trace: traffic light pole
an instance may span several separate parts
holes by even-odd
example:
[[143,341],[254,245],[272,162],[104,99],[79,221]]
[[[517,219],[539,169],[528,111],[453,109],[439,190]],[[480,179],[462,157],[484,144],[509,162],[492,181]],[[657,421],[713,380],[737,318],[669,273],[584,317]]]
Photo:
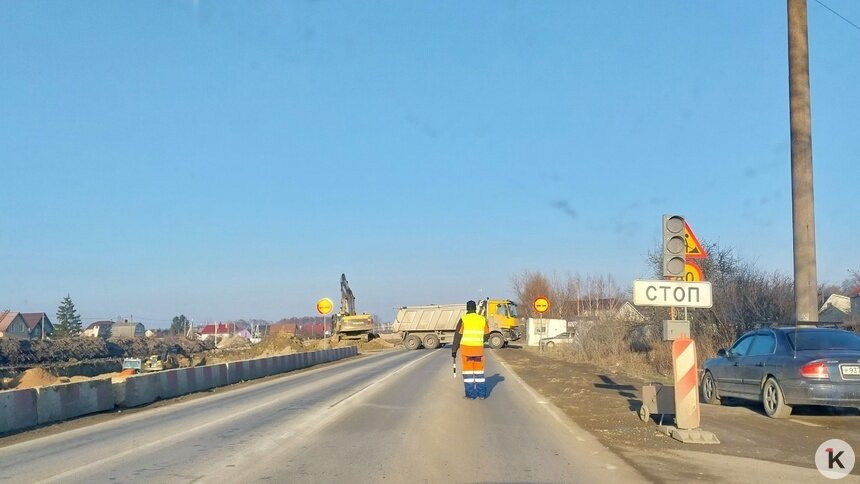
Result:
[[797,321],[818,321],[817,273],[816,262],[811,129],[807,12],[807,0],[787,0],[790,107],[792,197],[794,264],[794,280]]

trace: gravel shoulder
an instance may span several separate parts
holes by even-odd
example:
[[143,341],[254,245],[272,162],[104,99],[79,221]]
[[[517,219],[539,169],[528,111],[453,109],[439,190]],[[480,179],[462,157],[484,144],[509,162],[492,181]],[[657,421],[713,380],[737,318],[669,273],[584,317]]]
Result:
[[[649,382],[620,371],[603,369],[589,364],[569,362],[527,347],[498,350],[494,353],[508,365],[530,386],[559,408],[578,425],[598,438],[600,442],[618,454],[648,477],[659,482],[677,482],[695,480],[708,480],[714,482],[750,482],[750,477],[757,474],[767,478],[779,478],[785,482],[807,482],[823,478],[815,469],[813,457],[815,451],[822,442],[834,438],[845,440],[860,453],[860,413],[855,409],[797,408],[790,419],[774,420],[764,415],[758,404],[734,402],[719,406],[701,404],[701,424],[703,429],[714,432],[721,441],[719,445],[682,444],[656,431],[656,421],[641,422],[637,413],[640,405],[641,386]],[[852,474],[860,476],[860,466],[855,466]]]

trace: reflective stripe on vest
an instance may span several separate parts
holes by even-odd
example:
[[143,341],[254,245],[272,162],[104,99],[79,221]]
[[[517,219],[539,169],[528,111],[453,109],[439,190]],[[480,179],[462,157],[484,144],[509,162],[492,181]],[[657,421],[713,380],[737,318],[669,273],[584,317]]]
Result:
[[484,342],[484,330],[486,323],[485,318],[475,313],[467,313],[461,318],[463,323],[463,335],[461,341],[461,345],[468,346],[483,346]]

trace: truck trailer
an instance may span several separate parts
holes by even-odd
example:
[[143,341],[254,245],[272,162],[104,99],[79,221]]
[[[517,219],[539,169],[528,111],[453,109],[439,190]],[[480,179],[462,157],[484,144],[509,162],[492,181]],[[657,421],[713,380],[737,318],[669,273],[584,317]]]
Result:
[[[404,346],[408,349],[413,350],[421,348],[434,349],[453,341],[457,323],[466,312],[466,304],[457,304],[417,306],[402,307],[398,309],[393,330],[400,333]],[[509,300],[500,300],[486,299],[478,302],[477,312],[486,318],[490,331],[485,340],[490,348],[499,349],[509,342],[519,340],[521,336],[516,309],[516,304]]]

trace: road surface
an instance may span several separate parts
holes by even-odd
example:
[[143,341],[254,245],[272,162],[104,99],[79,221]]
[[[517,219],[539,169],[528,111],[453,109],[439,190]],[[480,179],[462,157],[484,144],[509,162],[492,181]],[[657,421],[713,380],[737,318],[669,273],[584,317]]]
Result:
[[22,482],[238,482],[257,481],[296,482],[642,482],[642,476],[571,423],[489,354],[486,372],[491,393],[487,401],[464,400],[461,380],[452,377],[450,352],[445,348],[433,351],[391,351],[321,367],[202,398],[151,409],[104,422],[0,448],[0,480]]

